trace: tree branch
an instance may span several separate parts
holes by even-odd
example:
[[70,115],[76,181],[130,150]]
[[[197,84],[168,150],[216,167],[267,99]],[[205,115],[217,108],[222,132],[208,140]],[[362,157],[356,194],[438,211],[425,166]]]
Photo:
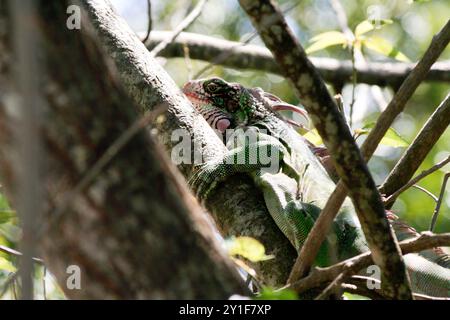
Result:
[[446,187],[448,179],[450,178],[450,172],[447,172],[444,176],[444,177],[441,188],[440,193],[435,209],[433,213],[432,219],[431,221],[429,230],[432,232],[434,231],[434,226],[435,228],[436,223],[439,213]]
[[[88,12],[99,34],[100,38],[113,58],[126,91],[140,108],[142,112],[151,110],[156,106],[164,103],[168,106],[168,110],[163,116],[165,120],[158,127],[158,136],[166,147],[168,154],[181,142],[172,134],[181,128],[189,135],[193,145],[191,159],[198,154],[206,161],[224,153],[226,149],[222,142],[215,134],[202,116],[197,114],[170,77],[150,55],[148,51],[121,17],[116,15],[107,1],[84,1]],[[289,242],[276,226],[266,208],[262,195],[255,192],[256,188],[250,178],[246,176],[234,176],[222,184],[208,199],[206,206],[213,218],[222,236],[251,236],[263,243],[268,253],[274,255],[274,259],[256,263],[247,262],[257,273],[261,283],[276,287],[284,285],[295,258],[295,251]],[[193,162],[177,164],[180,170],[187,179],[191,175]]]
[[147,42],[150,36],[150,34],[152,30],[152,23],[153,25],[152,18],[152,9],[151,0],[147,0],[147,20],[148,18],[147,26],[147,30],[144,38],[142,41],[143,43]]
[[[346,277],[349,277],[356,274],[361,270],[373,264],[373,258],[371,252],[367,252],[341,262],[332,266],[324,268],[314,268],[308,276],[296,282],[290,284],[285,288],[290,288],[300,293],[305,292],[314,288],[323,286],[325,284],[334,280],[337,275],[344,273]],[[414,253],[437,247],[446,246],[450,246],[450,233],[440,234],[433,234],[429,232],[424,232],[419,237],[406,240],[399,243],[403,255]],[[342,281],[346,283],[346,278]]]
[[[419,84],[424,78],[430,67],[444,49],[450,38],[450,23],[447,23],[438,35],[435,36],[422,58],[412,71],[396,93],[394,97],[377,121],[377,125],[371,131],[367,139],[363,144],[361,150],[366,161],[370,159],[376,147],[396,117],[404,108],[407,102]],[[347,195],[347,191],[343,182],[339,181],[314,225],[304,244],[305,249],[303,259],[299,262],[298,269],[301,273],[308,269],[330,229],[335,217],[343,203]]]
[[197,18],[201,13],[203,8],[208,0],[200,0],[194,8],[183,20],[168,37],[159,43],[156,47],[152,49],[150,53],[152,57],[156,57],[161,50],[162,50],[177,37],[180,33],[191,25]]
[[[200,34],[182,32],[177,38],[167,45],[158,55],[168,58],[184,58],[184,46],[189,47],[190,58],[216,63],[229,68],[258,70],[278,74],[283,74],[269,50],[260,46],[220,39]],[[357,65],[356,72],[358,83],[365,83],[374,85],[398,87],[404,80],[415,65],[411,63],[391,62],[371,62],[364,65]],[[331,58],[311,57],[311,61],[326,81],[332,83],[343,83],[351,81],[352,73],[352,64],[350,60],[339,60]],[[442,82],[450,82],[450,61],[436,62],[426,76],[425,81]],[[152,31],[150,38],[145,44],[150,50],[170,36],[171,31]],[[225,57],[219,61],[215,62],[218,56]]]
[[[62,215],[58,225],[49,229],[37,245],[42,251],[41,255],[68,297],[77,299],[226,298],[237,292],[248,292],[230,259],[221,251],[200,209],[192,201],[183,181],[147,131],[142,130],[127,143],[91,182],[86,184]],[[86,13],[82,12],[82,29],[73,31],[66,27],[66,11],[71,1],[49,2],[42,0],[36,2],[37,12],[27,17],[41,37],[38,59],[43,73],[34,84],[46,101],[45,119],[37,132],[43,138],[47,171],[39,186],[43,193],[42,206],[46,211],[41,223],[48,222],[58,208],[64,205],[64,196],[72,190],[107,149],[139,116],[136,105],[124,91],[116,76],[114,66],[99,46],[99,41]],[[0,31],[0,130],[0,173],[5,191],[14,206],[17,202],[17,178],[22,168],[17,160],[17,142],[12,133],[17,124],[17,84],[11,77],[12,68],[17,65],[17,53],[11,50],[13,27],[4,0],[0,0],[0,23],[7,32]],[[79,291],[68,287],[69,265],[78,267]],[[161,76],[154,72],[153,77]]]
[[[367,281],[369,280],[372,282],[379,282],[377,279],[356,275],[349,278],[345,284],[342,284],[342,289],[347,292],[358,294],[375,300],[385,300],[389,298],[382,294],[382,290],[376,288],[372,289],[367,288]],[[450,298],[446,297],[435,297],[417,293],[413,293],[414,300],[438,300],[436,301],[443,300],[450,300]]]
[[414,140],[402,156],[388,176],[380,188],[380,192],[391,198],[387,204],[388,206],[392,205],[399,193],[398,191],[403,189],[403,188],[412,177],[430,151],[447,128],[450,123],[450,94],[448,94],[424,125]]
[[[337,171],[346,186],[350,186],[349,191],[370,249],[374,252],[374,259],[382,271],[384,291],[392,298],[403,299],[411,299],[412,295],[404,264],[394,235],[389,225],[379,193],[362,156],[347,126],[334,101],[317,71],[307,57],[303,49],[292,34],[278,8],[269,0],[264,1],[240,0],[240,4],[249,16],[264,42],[273,54],[275,59],[283,70],[288,80],[290,80],[330,153]],[[305,274],[307,270],[299,270],[294,268],[289,280],[294,281]],[[297,267],[302,260],[304,264],[305,251],[310,248],[304,245],[296,262]]]
[[429,175],[435,172],[446,165],[446,164],[450,162],[450,156],[449,156],[432,167],[424,171],[411,180],[399,189],[385,200],[385,204],[388,206],[393,203],[398,196],[406,190],[417,183],[419,181]]

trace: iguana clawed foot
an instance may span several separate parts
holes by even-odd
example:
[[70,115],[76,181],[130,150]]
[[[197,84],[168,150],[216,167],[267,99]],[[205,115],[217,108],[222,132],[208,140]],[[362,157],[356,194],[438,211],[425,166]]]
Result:
[[215,188],[218,182],[214,176],[217,169],[217,165],[210,163],[206,163],[198,166],[194,169],[195,171],[190,178],[188,183],[194,192],[197,197],[200,201],[206,200],[211,191]]

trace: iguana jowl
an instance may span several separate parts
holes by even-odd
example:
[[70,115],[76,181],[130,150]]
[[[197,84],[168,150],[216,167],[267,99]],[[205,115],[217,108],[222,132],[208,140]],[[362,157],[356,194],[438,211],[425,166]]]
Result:
[[[293,129],[277,111],[288,109],[305,115],[304,111],[294,106],[287,104],[270,94],[264,93],[260,88],[246,88],[237,83],[229,83],[219,78],[190,81],[182,88],[184,93],[212,127],[221,134],[232,128],[234,133],[227,139],[228,154],[220,158],[201,165],[190,180],[190,184],[200,199],[205,199],[218,184],[232,174],[247,173],[252,177],[255,184],[262,190],[267,208],[277,225],[298,251],[301,247],[318,216],[335,186],[321,163],[311,150],[311,145]],[[450,296],[450,258],[439,247],[414,254],[409,254],[404,257],[410,275],[413,292],[434,296]],[[342,260],[368,250],[366,242],[352,204],[348,198],[341,208],[335,220],[332,234],[322,246],[315,263],[320,266],[330,265],[335,259]],[[387,214],[400,241],[417,235],[416,231],[400,221],[392,214]],[[264,155],[276,160],[277,167],[270,167]]]

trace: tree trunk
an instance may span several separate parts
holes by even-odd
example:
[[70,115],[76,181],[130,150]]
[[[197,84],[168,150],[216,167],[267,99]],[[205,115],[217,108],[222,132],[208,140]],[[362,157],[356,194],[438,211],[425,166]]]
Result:
[[[40,126],[45,154],[45,174],[41,176],[44,204],[44,214],[39,225],[41,231],[36,236],[39,252],[69,298],[79,299],[106,298],[134,299],[139,298],[184,299],[227,298],[234,293],[246,294],[246,289],[234,267],[219,249],[204,216],[188,192],[181,178],[163,154],[160,147],[146,130],[139,130],[101,166],[97,167],[104,154],[139,118],[139,110],[120,85],[112,64],[98,46],[98,38],[84,12],[80,30],[69,30],[66,26],[68,1],[42,1],[37,2],[37,14],[22,18],[23,23],[31,23],[39,40],[36,53],[42,66],[38,84],[45,106],[45,117]],[[17,61],[17,52],[13,52],[12,33],[15,27],[4,1],[0,1],[0,23],[6,26],[0,33],[0,161],[0,174],[3,187],[13,204],[17,204],[19,189],[17,179],[22,168],[17,165],[20,156],[14,128],[20,127],[24,110],[15,105],[20,85],[14,82],[15,65],[24,61]],[[71,264],[81,268],[81,289],[70,289],[65,285],[69,275],[66,270]]]

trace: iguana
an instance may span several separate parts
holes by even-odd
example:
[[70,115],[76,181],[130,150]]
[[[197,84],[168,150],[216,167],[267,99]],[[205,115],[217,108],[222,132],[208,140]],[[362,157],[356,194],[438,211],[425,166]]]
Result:
[[[223,157],[199,165],[189,182],[198,197],[202,200],[206,199],[214,188],[231,175],[244,173],[251,176],[256,186],[261,189],[268,210],[276,224],[296,249],[300,249],[321,210],[335,186],[319,159],[314,153],[314,146],[301,136],[293,127],[294,123],[290,123],[277,111],[289,109],[306,117],[306,112],[298,107],[286,103],[259,88],[247,88],[238,83],[229,83],[219,78],[215,78],[189,81],[183,86],[183,91],[193,105],[219,135],[229,133],[225,140],[228,151]],[[336,260],[343,260],[368,250],[367,245],[351,201],[347,198],[334,221],[333,231],[322,246],[316,259],[316,265],[323,266],[329,265]],[[450,257],[438,247],[415,254],[408,254],[404,258],[411,279],[413,292],[433,296],[450,296]],[[394,214],[386,212],[399,240],[417,236],[417,232],[399,220]],[[276,161],[268,163],[267,158]]]

